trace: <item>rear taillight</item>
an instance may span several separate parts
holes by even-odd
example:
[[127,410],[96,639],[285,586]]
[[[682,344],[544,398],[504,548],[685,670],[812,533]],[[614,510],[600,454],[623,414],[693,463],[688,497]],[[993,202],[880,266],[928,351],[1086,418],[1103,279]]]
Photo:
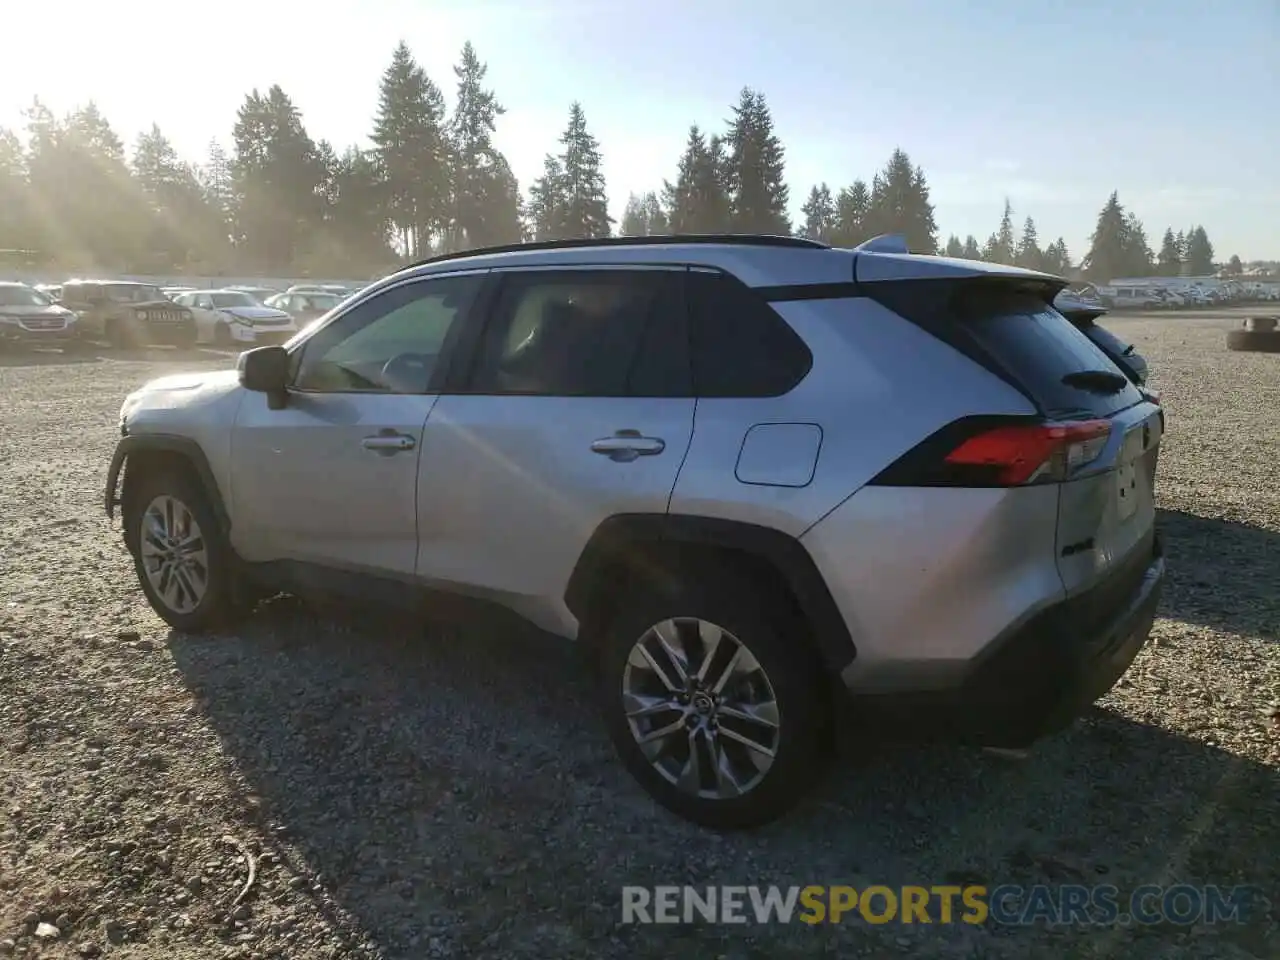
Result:
[[945,457],[945,463],[962,471],[971,471],[976,479],[985,479],[982,485],[1015,486],[1042,480],[1063,480],[1074,470],[1096,459],[1103,451],[1110,433],[1110,424],[1103,419],[1079,422],[999,427],[985,431],[963,442]]
[[1103,453],[1112,431],[1108,420],[1048,422],[1001,418],[973,418],[958,421],[939,431],[878,475],[870,483],[883,486],[1005,487],[1066,480],[1076,469],[1091,463]]

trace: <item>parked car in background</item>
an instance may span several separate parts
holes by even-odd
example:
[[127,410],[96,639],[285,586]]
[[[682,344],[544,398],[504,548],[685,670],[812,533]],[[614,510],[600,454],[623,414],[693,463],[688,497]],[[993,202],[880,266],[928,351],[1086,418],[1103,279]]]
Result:
[[290,314],[300,326],[325,315],[346,299],[329,292],[288,292],[269,298],[266,302],[266,306],[282,310]]
[[85,345],[78,337],[78,318],[74,312],[56,303],[45,294],[25,284],[13,282],[0,282],[0,348],[16,345],[35,346],[57,346],[67,350],[73,350]]
[[170,299],[174,299],[178,296],[184,293],[197,290],[199,288],[187,286],[169,286],[162,288],[162,292]]
[[194,291],[180,294],[175,301],[180,305],[189,308],[195,316],[198,342],[228,347],[239,345],[252,346],[283,342],[293,336],[299,328],[289,312],[266,306],[243,290],[226,290]]
[[264,286],[242,285],[231,285],[225,289],[240,291],[247,293],[260,303],[265,303],[266,300],[281,293],[280,289]]
[[196,344],[196,331],[194,317],[190,310],[176,304],[166,297],[159,286],[128,281],[72,280],[63,285],[62,304],[78,314],[80,336],[90,339],[105,339],[118,349],[147,344],[167,344],[186,347]]
[[1112,362],[1137,386],[1145,387],[1148,376],[1148,363],[1133,345],[1116,336],[1113,332],[1099,325],[1096,321],[1108,311],[1101,304],[1083,299],[1068,291],[1063,291],[1054,299],[1054,307],[1105,353]]

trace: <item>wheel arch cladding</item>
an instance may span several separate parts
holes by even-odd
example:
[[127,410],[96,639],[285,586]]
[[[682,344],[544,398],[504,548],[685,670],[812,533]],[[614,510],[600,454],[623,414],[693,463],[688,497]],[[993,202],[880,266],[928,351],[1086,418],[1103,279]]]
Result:
[[771,528],[727,519],[687,515],[623,514],[607,518],[597,527],[580,556],[567,585],[564,598],[567,607],[584,625],[606,611],[621,578],[658,553],[686,548],[719,550],[739,554],[780,580],[809,626],[812,641],[826,668],[839,673],[857,654],[850,632],[818,568],[803,544],[793,536]]
[[[107,516],[113,516],[115,505],[126,501],[134,484],[144,476],[165,468],[184,470],[195,479],[208,499],[222,532],[227,533],[230,527],[230,519],[222,496],[207,457],[198,442],[187,437],[157,434],[128,436],[121,438],[109,472],[107,490]],[[115,500],[115,492],[118,478],[123,468],[124,478],[120,501]]]

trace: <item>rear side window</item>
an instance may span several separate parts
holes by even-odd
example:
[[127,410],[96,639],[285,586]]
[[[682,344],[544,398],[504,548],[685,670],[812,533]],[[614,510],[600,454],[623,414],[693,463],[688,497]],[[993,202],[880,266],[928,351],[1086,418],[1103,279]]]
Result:
[[[1036,402],[1051,416],[1106,416],[1140,402],[1141,396],[1124,372],[1086,335],[1046,303],[1026,300],[993,305],[993,309],[968,318],[966,327],[976,341],[1010,374],[1023,386]],[[1072,385],[1070,375],[1095,371],[1112,372],[1124,378],[1124,385],[1114,390]]]
[[555,270],[512,273],[505,276],[482,341],[469,392],[497,395],[604,397],[689,397],[688,338],[679,293],[679,273],[668,270]]
[[[1104,351],[1034,291],[1022,290],[1005,282],[965,281],[904,281],[868,284],[871,297],[1019,386],[1049,417],[1105,417],[1142,401],[1142,395]],[[1124,384],[1107,385],[1105,374],[1112,374]],[[1101,383],[1090,379],[1090,374],[1102,374]]]
[[692,271],[688,275],[688,302],[695,392],[701,397],[775,397],[787,393],[803,379],[812,366],[812,356],[806,344],[762,298],[736,279],[720,273]]

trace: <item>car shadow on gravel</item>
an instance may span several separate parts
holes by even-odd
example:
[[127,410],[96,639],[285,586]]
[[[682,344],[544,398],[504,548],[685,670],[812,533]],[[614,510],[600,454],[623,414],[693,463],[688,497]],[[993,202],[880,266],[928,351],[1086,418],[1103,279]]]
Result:
[[1176,510],[1158,510],[1158,522],[1168,558],[1168,580],[1160,612],[1163,617],[1275,641],[1280,639],[1280,592],[1275,588],[1280,581],[1280,533],[1239,521],[1205,517]]
[[[171,634],[168,648],[248,795],[231,815],[284,865],[261,879],[257,900],[278,903],[295,891],[384,957],[806,957],[837,949],[937,947],[947,956],[1021,956],[1024,930],[954,927],[781,925],[642,927],[619,924],[622,886],[628,884],[955,884],[1108,883],[1127,891],[1141,883],[1257,884],[1280,890],[1280,783],[1275,769],[1101,708],[1018,763],[959,748],[874,748],[866,731],[845,731],[850,747],[811,799],[783,821],[746,834],[722,835],[686,824],[654,806],[619,766],[592,707],[591,683],[572,645],[526,630],[327,619],[284,599],[268,603],[237,634],[203,639]],[[1185,929],[1165,927],[1078,934],[1117,937],[1113,956],[1142,956],[1187,938]],[[1208,932],[1256,953],[1264,932],[1257,919]]]

